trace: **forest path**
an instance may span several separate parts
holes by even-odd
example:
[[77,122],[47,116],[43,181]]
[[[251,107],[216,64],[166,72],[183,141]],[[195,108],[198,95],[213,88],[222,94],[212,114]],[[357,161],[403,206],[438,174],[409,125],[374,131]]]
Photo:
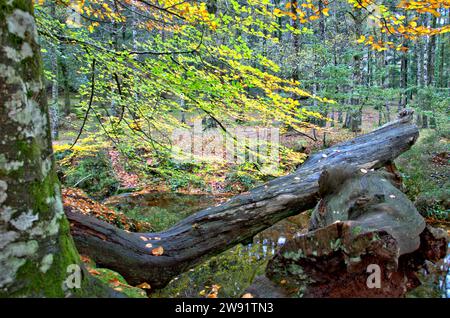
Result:
[[111,162],[113,170],[117,177],[120,183],[121,188],[134,188],[138,187],[139,183],[139,178],[137,174],[131,172],[127,172],[124,167],[121,161],[122,159],[120,156],[120,152],[114,149],[110,149],[108,152]]

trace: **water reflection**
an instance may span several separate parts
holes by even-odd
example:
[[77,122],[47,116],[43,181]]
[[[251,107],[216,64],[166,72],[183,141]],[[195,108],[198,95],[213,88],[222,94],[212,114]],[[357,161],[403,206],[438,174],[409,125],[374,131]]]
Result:
[[285,244],[287,240],[307,232],[309,217],[307,213],[304,213],[299,215],[291,217],[281,221],[255,236],[253,243],[247,245],[246,252],[248,256],[256,257],[256,259],[269,259],[274,256],[281,246]]
[[438,287],[441,292],[442,298],[450,298],[450,242],[448,248],[447,255],[444,260],[436,264],[432,264],[425,275],[434,274],[432,273],[437,272],[439,276],[438,281]]
[[250,244],[248,244],[246,249],[248,256],[254,256],[257,260],[264,259],[270,259],[276,252],[276,248],[280,246],[279,242],[276,243],[267,239],[263,239],[262,241],[255,239],[254,243]]

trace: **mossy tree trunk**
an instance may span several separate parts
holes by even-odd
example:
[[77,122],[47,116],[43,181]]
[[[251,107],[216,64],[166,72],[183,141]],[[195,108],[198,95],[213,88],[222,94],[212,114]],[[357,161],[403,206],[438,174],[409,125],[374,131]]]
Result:
[[[59,185],[54,166],[51,142],[48,109],[42,75],[42,65],[37,31],[33,14],[33,2],[29,0],[0,0],[0,205],[0,297],[57,297],[80,296],[112,296],[117,294],[87,274],[81,263],[69,232],[68,222],[64,215]],[[79,274],[79,281],[74,276],[73,285],[67,284],[70,274]]]

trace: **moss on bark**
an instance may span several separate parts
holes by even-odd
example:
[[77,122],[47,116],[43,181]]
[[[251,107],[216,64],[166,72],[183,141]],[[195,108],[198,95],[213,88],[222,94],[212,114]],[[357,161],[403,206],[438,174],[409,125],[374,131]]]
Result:
[[[33,0],[0,0],[0,66],[10,71],[0,75],[3,84],[0,88],[0,121],[2,125],[0,132],[0,153],[2,153],[0,172],[1,190],[0,213],[2,217],[0,223],[1,248],[0,253],[0,297],[104,297],[121,295],[89,275],[83,266],[70,234],[69,224],[64,215],[59,184],[55,168],[52,152],[47,101],[42,76],[42,64],[33,14]],[[72,272],[68,271],[72,264],[80,270],[80,284],[71,289],[66,282]]]

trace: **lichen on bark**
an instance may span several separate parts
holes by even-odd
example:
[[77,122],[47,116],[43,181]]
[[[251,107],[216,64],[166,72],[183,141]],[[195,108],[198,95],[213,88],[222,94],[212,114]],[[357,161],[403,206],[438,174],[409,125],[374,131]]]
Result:
[[29,0],[0,0],[0,120],[2,127],[0,134],[0,265],[0,297],[27,297],[112,296],[113,292],[94,279],[84,270],[79,288],[69,289],[65,282],[68,276],[67,268],[74,264],[82,267],[78,253],[70,236],[69,225],[64,215],[59,184],[54,167],[45,89],[42,77],[42,65],[35,21],[33,15],[33,2]]

